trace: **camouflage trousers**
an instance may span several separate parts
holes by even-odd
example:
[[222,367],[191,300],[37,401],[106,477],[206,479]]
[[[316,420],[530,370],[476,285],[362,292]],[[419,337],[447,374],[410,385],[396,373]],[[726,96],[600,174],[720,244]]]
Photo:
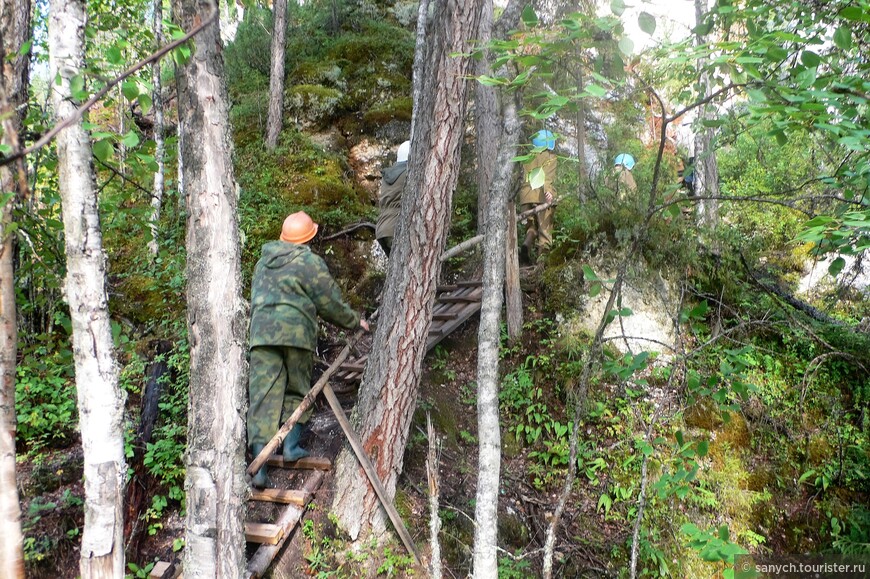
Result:
[[[249,446],[256,444],[266,444],[299,405],[310,389],[313,364],[313,352],[303,349],[285,346],[254,346],[250,352],[249,393],[249,408],[247,424]],[[305,424],[311,416],[310,408],[300,417],[299,424]]]
[[[552,231],[554,223],[554,215],[555,211],[552,206],[528,218],[526,234],[523,244],[531,250],[534,242],[534,248],[540,252],[548,250],[552,243]],[[539,204],[522,204],[520,208],[521,213],[535,208]]]

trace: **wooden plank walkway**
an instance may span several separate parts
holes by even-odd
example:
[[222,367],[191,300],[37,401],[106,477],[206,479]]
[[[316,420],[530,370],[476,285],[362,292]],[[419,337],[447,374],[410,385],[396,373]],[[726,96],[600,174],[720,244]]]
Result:
[[[481,309],[482,285],[478,280],[468,282],[459,282],[453,285],[438,287],[426,347],[427,352],[431,350],[445,338]],[[361,379],[368,356],[367,353],[345,362],[333,376],[335,380],[345,382],[354,382]]]
[[[280,512],[273,523],[250,521],[245,522],[246,540],[260,545],[248,562],[245,579],[255,579],[264,576],[281,549],[290,537],[304,514],[307,506],[324,479],[324,472],[332,468],[331,460],[323,457],[309,457],[293,462],[285,462],[279,453],[269,457],[267,464],[273,467],[308,471],[301,489],[272,488],[252,491],[251,501],[269,502],[280,506]],[[481,309],[482,282],[472,281],[438,287],[426,347],[427,353]],[[361,380],[368,354],[366,353],[343,363],[331,378],[344,382],[355,382]],[[178,576],[177,566],[160,562],[152,572],[151,577],[165,578]]]

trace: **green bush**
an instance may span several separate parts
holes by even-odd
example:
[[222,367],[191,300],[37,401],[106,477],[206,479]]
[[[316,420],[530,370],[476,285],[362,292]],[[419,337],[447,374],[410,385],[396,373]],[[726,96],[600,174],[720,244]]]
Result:
[[18,427],[17,440],[32,453],[51,445],[67,445],[74,436],[77,422],[76,393],[72,373],[72,355],[68,344],[48,340],[29,349],[16,369],[15,404]]

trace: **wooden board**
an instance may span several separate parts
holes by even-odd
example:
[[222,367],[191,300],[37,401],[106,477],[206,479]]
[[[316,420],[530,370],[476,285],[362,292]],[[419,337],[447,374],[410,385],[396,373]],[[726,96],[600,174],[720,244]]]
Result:
[[[427,352],[432,349],[440,342],[472,316],[480,310],[482,295],[482,283],[478,281],[467,281],[439,287],[432,313],[432,320],[426,346]],[[355,382],[361,380],[367,358],[367,353],[344,363],[333,376],[335,380],[343,382]]]
[[160,579],[169,579],[176,576],[176,568],[173,563],[161,561],[157,561],[149,574],[149,578]]
[[[284,533],[276,544],[262,544],[248,561],[245,577],[247,579],[256,579],[263,576],[270,565],[304,514],[306,508],[293,505],[287,505],[276,520],[275,525],[284,529]],[[323,472],[315,471],[306,479],[302,491],[313,494],[319,487],[323,479]]]
[[299,506],[304,506],[310,499],[311,494],[305,491],[288,489],[253,489],[251,498],[252,500],[284,504],[293,504]]
[[290,469],[309,470],[319,470],[326,471],[331,470],[332,466],[331,460],[327,458],[310,456],[296,461],[284,461],[282,454],[274,454],[267,460],[267,465]]
[[244,522],[244,528],[247,542],[276,545],[284,534],[284,530],[282,526],[273,524],[249,522]]

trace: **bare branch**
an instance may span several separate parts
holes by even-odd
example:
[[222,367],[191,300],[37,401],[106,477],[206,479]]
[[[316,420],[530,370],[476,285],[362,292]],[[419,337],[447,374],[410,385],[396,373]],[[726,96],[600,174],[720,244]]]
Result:
[[212,3],[212,13],[188,33],[160,49],[129,68],[119,76],[109,82],[64,120],[58,123],[49,131],[31,146],[0,159],[0,167],[16,161],[45,146],[59,133],[64,129],[78,122],[84,113],[107,94],[113,88],[130,76],[147,65],[157,61],[172,50],[183,44],[216,21],[219,11]]

